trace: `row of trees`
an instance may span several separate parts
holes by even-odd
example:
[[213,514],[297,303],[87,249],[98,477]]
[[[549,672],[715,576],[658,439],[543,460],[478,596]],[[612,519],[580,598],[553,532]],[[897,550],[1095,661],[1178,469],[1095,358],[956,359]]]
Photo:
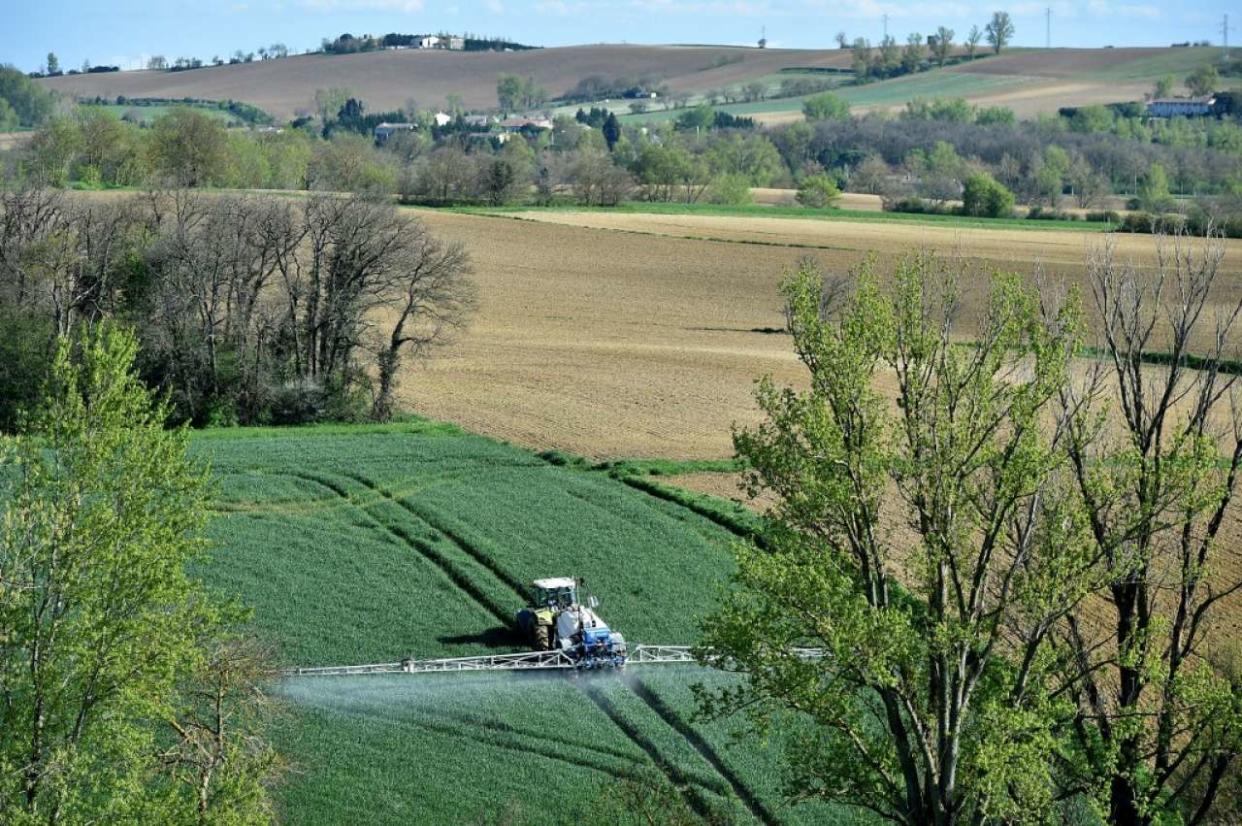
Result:
[[849,48],[852,53],[852,68],[855,83],[864,83],[878,79],[885,79],[920,71],[934,65],[940,68],[957,59],[959,52],[964,51],[966,59],[974,61],[980,41],[986,39],[997,55],[1010,43],[1014,33],[1014,26],[1008,12],[997,11],[982,30],[973,25],[960,47],[955,41],[956,31],[942,25],[927,37],[917,32],[910,33],[902,44],[894,36],[886,34],[875,47],[869,39],[862,37],[849,41],[844,32],[839,32],[835,38],[842,49]]
[[577,164],[578,153],[607,152],[619,170],[606,191],[654,198],[681,197],[744,201],[746,186],[798,186],[806,177],[826,173],[843,189],[880,194],[891,204],[913,196],[940,202],[961,198],[967,177],[982,171],[1028,204],[1092,206],[1114,193],[1142,198],[1147,207],[1169,202],[1171,194],[1208,194],[1232,198],[1242,193],[1242,180],[1233,161],[1242,150],[1242,127],[1231,121],[1173,120],[1148,124],[1120,108],[1086,107],[1016,127],[1010,109],[979,108],[955,99],[912,100],[898,122],[883,114],[852,118],[848,104],[829,92],[805,100],[806,122],[768,130],[705,106],[685,109],[676,120],[642,132],[599,109],[555,121],[553,129],[501,136],[473,130],[460,118],[441,126],[411,106],[416,129],[396,134],[379,149],[366,134],[374,120],[407,113],[366,114],[361,102],[342,90],[320,90],[317,100],[331,138],[323,141],[311,126],[260,132],[231,131],[202,111],[179,109],[141,130],[96,110],[80,109],[74,117],[55,118],[37,131],[27,149],[7,154],[9,173],[57,185],[164,185],[397,192],[423,202],[477,201],[496,204],[533,197],[542,200],[579,191],[568,169],[599,170],[598,163]]
[[[744,713],[761,728],[777,717],[806,724],[785,755],[797,796],[845,804],[902,824],[1092,822],[1126,825],[1234,823],[1242,813],[1236,762],[1242,750],[1242,665],[1225,619],[1242,589],[1235,565],[1223,564],[1242,455],[1242,407],[1236,353],[1239,302],[1214,305],[1224,244],[1174,238],[1161,245],[1154,272],[1124,263],[1105,245],[1088,259],[1085,295],[1052,283],[1026,284],[1016,276],[985,277],[921,256],[881,275],[870,262],[847,278],[828,280],[806,265],[784,284],[794,348],[810,375],[806,390],[780,389],[767,378],[756,395],[767,420],[734,436],[749,494],[769,500],[764,547],[740,546],[735,584],[707,625],[699,656],[704,663],[746,674],[744,688],[704,697],[707,714]],[[827,656],[808,661],[801,646],[822,647]]]
[[315,196],[302,205],[271,197],[214,197],[180,189],[95,204],[69,200],[49,190],[20,189],[0,195],[0,311],[20,334],[5,341],[14,370],[0,406],[0,425],[11,425],[39,388],[52,351],[49,342],[72,339],[82,327],[116,320],[132,326],[142,344],[141,374],[150,385],[168,394],[174,420],[198,423],[288,422],[392,416],[402,360],[425,353],[465,321],[473,302],[468,256],[460,246],[440,242],[421,223],[399,216],[392,205],[361,197]]

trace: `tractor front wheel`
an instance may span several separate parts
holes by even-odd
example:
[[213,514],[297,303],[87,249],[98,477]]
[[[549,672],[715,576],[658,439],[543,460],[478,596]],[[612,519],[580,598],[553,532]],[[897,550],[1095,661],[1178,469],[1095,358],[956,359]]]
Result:
[[550,632],[550,626],[542,623],[538,623],[534,626],[533,643],[535,650],[540,651],[547,651],[551,649]]

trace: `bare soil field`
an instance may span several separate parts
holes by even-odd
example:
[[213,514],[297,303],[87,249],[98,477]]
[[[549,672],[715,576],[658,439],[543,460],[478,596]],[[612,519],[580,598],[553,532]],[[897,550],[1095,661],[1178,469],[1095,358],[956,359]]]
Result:
[[[413,369],[403,378],[403,400],[417,411],[529,447],[565,450],[598,459],[625,457],[716,458],[731,455],[730,426],[754,422],[753,382],[766,373],[785,383],[799,383],[804,376],[785,335],[777,284],[802,256],[812,255],[830,272],[846,273],[872,249],[888,260],[923,248],[980,258],[980,268],[1032,272],[1036,261],[1071,280],[1081,278],[1084,254],[1103,237],[1070,231],[969,230],[848,221],[551,212],[531,214],[536,220],[413,210],[437,234],[469,245],[475,264],[481,304],[472,326],[428,364]],[[1221,302],[1242,295],[1242,242],[1229,242],[1225,271],[1218,281]],[[1150,236],[1117,237],[1120,252],[1145,260],[1154,248]],[[978,307],[981,290],[967,293],[966,315]],[[816,246],[788,247],[777,244],[805,242]]]
[[39,81],[50,88],[77,96],[231,99],[251,103],[280,118],[288,119],[301,110],[312,111],[315,89],[340,86],[352,90],[373,111],[398,109],[412,99],[421,107],[444,106],[448,94],[460,95],[466,108],[495,108],[497,75],[507,73],[532,77],[554,97],[564,94],[580,80],[591,75],[660,78],[671,90],[692,92],[737,85],[793,67],[844,67],[849,65],[849,53],[841,50],[794,50],[704,46],[658,46],[592,45],[513,52],[463,52],[396,50],[345,55],[303,55],[283,59],[178,72],[141,71],[64,76]]

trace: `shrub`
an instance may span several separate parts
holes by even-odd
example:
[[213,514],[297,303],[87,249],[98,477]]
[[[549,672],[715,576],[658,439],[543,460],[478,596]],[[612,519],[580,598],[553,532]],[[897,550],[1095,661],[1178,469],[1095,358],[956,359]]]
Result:
[[1003,217],[1011,215],[1014,207],[1014,195],[989,174],[981,171],[970,175],[964,180],[963,201],[963,213],[970,216]]
[[1069,221],[1076,220],[1073,215],[1055,208],[1036,205],[1029,210],[1026,216],[1027,220],[1054,220]]
[[825,92],[804,100],[803,111],[808,121],[841,120],[848,120],[850,116],[850,108],[847,102],[836,95],[829,92]]
[[815,174],[804,179],[797,192],[796,199],[803,206],[816,209],[826,208],[832,206],[841,193],[835,182],[825,174]]
[[724,174],[716,177],[712,182],[707,193],[707,201],[714,204],[735,205],[745,205],[753,203],[753,197],[750,191],[749,182],[744,174]]

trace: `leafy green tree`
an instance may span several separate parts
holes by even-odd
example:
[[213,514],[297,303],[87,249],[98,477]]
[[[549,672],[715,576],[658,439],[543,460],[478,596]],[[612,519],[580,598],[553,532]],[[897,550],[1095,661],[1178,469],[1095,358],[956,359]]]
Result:
[[666,202],[680,200],[689,203],[697,202],[711,182],[710,171],[702,158],[691,153],[678,142],[664,145],[648,144],[644,146],[635,164],[633,171],[643,187],[645,196],[650,200]]
[[754,199],[750,189],[750,182],[746,175],[735,173],[716,175],[707,191],[707,199],[708,203],[738,206],[752,204]]
[[337,133],[329,140],[315,144],[307,172],[311,188],[327,191],[364,193],[392,193],[397,187],[397,174],[392,157],[375,148],[372,140],[361,135],[350,133]]
[[337,114],[349,99],[355,97],[352,90],[343,87],[317,88],[314,94],[314,103],[321,125],[325,127],[335,120]]
[[1163,99],[1171,96],[1176,81],[1172,75],[1167,75],[1158,79],[1155,83],[1153,91],[1153,97],[1157,99]]
[[705,155],[713,174],[740,176],[749,186],[764,187],[771,186],[775,178],[782,173],[783,163],[779,152],[773,143],[763,134],[753,134],[743,135],[732,133],[714,142]]
[[1209,65],[1203,65],[1198,68],[1186,78],[1186,86],[1192,95],[1200,97],[1209,95],[1220,85],[1220,78],[1219,73],[1215,66]]
[[824,92],[805,99],[803,106],[803,112],[807,120],[812,122],[828,120],[848,120],[850,116],[850,108],[848,103],[838,96],[830,92]]
[[916,32],[908,35],[906,44],[903,48],[901,62],[903,72],[912,73],[918,71],[922,63],[925,53],[925,48],[923,36]]
[[994,53],[999,54],[1012,38],[1015,30],[1013,22],[1007,11],[995,11],[986,28],[986,40],[992,46]]
[[16,114],[21,127],[38,127],[54,114],[57,97],[33,81],[20,71],[9,66],[0,65],[0,99],[6,100]]
[[1108,107],[1101,105],[1091,105],[1078,108],[1070,120],[1070,127],[1071,131],[1089,134],[1098,133],[1105,133],[1111,131],[1115,120],[1114,113]]
[[835,201],[840,197],[840,191],[833,179],[822,173],[806,177],[800,184],[795,197],[799,204],[814,209],[821,209],[833,206]]
[[1065,177],[1069,171],[1071,163],[1068,153],[1059,145],[1051,144],[1044,150],[1035,178],[1041,195],[1054,207],[1058,204],[1063,193]]
[[501,74],[497,82],[497,96],[500,109],[505,112],[512,112],[520,109],[524,88],[523,80],[518,76],[510,74]]
[[35,179],[47,185],[62,187],[69,181],[71,165],[82,146],[82,135],[74,121],[66,117],[56,117],[46,122],[32,137],[30,145],[30,157]]
[[46,70],[49,75],[55,75],[60,74],[60,67],[58,59],[54,52],[49,52],[46,61]]
[[[193,796],[169,786],[160,752],[167,741],[159,732],[177,715],[179,679],[204,665],[201,639],[214,638],[221,615],[187,574],[186,566],[202,550],[207,474],[188,460],[186,432],[165,429],[166,407],[156,403],[131,370],[138,343],[129,333],[103,328],[84,335],[77,349],[63,340],[53,362],[43,406],[32,419],[30,434],[5,446],[0,480],[0,822],[15,823],[161,822],[188,823],[219,822],[199,815]],[[266,807],[265,794],[251,790],[236,799],[229,788],[208,778],[204,785],[211,800],[244,815]],[[228,822],[254,822],[259,818],[238,816]],[[234,732],[221,733],[232,744]]]
[[872,47],[870,41],[865,38],[860,37],[855,39],[851,47],[851,64],[856,80],[860,82],[865,82],[873,75]]
[[228,159],[226,130],[219,121],[200,111],[187,107],[180,107],[158,119],[152,129],[149,146],[154,170],[179,185],[188,187],[207,186],[217,182],[226,175]]
[[901,66],[901,49],[893,35],[886,35],[881,40],[878,52],[877,74],[886,77],[896,74]]
[[979,42],[982,40],[983,35],[977,25],[972,25],[965,42],[965,47],[967,51],[968,57],[972,62],[975,58]]
[[1163,165],[1155,162],[1150,166],[1148,171],[1140,183],[1137,197],[1140,208],[1149,212],[1162,212],[1172,208],[1175,202],[1170,192],[1168,178]]
[[1012,214],[1015,199],[1013,194],[986,172],[980,171],[966,177],[963,183],[963,212],[968,215],[990,217],[1005,217]]
[[0,98],[0,131],[11,131],[16,129],[20,124],[17,114],[7,100]]
[[[961,344],[953,321],[958,300],[953,277],[927,258],[913,258],[882,279],[867,262],[851,281],[826,284],[816,269],[806,266],[783,284],[794,348],[809,374],[809,390],[780,389],[764,378],[756,395],[766,421],[733,437],[750,495],[769,494],[764,548],[740,544],[733,584],[706,625],[699,660],[746,675],[742,688],[701,695],[706,714],[744,712],[758,729],[790,714],[807,727],[787,748],[785,769],[799,796],[852,806],[901,824],[1045,821],[1055,810],[1054,732],[1068,705],[1045,694],[1050,664],[1040,630],[1082,599],[1091,560],[1069,488],[1060,480],[1067,463],[1048,422],[1069,369],[1079,319],[1072,305],[1050,321],[1040,320],[1040,296],[1011,276],[996,276],[971,346]],[[803,646],[822,648],[824,657],[806,658]]]
[[1013,125],[1016,120],[1013,110],[1007,107],[999,106],[985,107],[980,108],[976,111],[974,119],[976,124],[983,125]]
[[932,51],[936,59],[937,63],[940,67],[944,66],[952,52],[953,46],[954,30],[941,26],[937,29],[932,47]]
[[619,121],[614,112],[609,112],[608,116],[601,127],[604,138],[606,142],[608,151],[612,152],[621,136],[622,132]]

